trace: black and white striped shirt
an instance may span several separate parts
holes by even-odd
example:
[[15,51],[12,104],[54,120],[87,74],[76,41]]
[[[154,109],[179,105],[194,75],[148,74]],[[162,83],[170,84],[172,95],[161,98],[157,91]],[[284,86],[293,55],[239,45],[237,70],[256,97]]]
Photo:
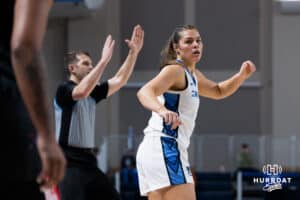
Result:
[[56,95],[54,102],[55,110],[56,134],[58,140],[60,145],[65,146],[77,147],[84,148],[94,148],[99,147],[95,140],[95,124],[96,104],[103,99],[107,98],[108,88],[108,82],[106,81],[95,87],[91,93],[89,97],[75,101],[72,97],[72,92],[76,84],[71,81],[67,81],[59,86],[57,90]]

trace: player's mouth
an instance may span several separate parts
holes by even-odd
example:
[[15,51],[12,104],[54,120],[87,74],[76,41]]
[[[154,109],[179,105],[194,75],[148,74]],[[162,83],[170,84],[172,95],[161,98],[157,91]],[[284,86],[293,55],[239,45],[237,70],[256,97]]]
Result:
[[200,51],[196,50],[191,53],[194,55],[198,55],[196,56],[200,55]]

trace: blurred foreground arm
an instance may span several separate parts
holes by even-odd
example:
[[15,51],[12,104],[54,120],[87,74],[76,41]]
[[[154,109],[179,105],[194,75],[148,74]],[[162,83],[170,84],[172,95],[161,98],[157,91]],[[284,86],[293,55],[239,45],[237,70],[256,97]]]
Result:
[[45,65],[42,59],[41,51],[48,18],[48,13],[52,3],[52,0],[16,0],[14,14],[14,20],[11,47],[11,52],[13,67],[19,89],[34,125],[38,133],[37,144],[42,163],[42,170],[38,178],[39,182],[42,183],[40,187],[51,187],[59,182],[63,178],[66,163],[63,154],[56,141],[53,129],[53,125],[50,114],[49,108],[51,107],[48,100],[46,78]]

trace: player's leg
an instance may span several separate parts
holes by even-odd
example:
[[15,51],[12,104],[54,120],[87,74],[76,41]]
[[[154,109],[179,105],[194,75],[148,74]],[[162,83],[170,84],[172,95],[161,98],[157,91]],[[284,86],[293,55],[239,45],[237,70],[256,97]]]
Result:
[[164,194],[163,199],[166,200],[196,200],[195,188],[194,184],[189,183],[187,184],[183,184],[169,187]]
[[151,200],[196,200],[196,197],[194,184],[193,184],[187,183],[189,184],[183,184],[170,186],[168,187],[153,191],[148,193],[148,199]]

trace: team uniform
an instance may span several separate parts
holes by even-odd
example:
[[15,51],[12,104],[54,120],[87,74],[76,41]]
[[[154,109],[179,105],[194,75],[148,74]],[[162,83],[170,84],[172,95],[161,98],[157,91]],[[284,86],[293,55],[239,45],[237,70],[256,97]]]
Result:
[[95,134],[95,126],[96,104],[107,97],[108,91],[108,81],[104,82],[94,88],[89,97],[75,101],[72,97],[72,92],[77,83],[71,81],[67,81],[58,87],[54,103],[55,107],[56,131],[57,139],[65,154],[68,163],[65,177],[59,185],[62,200],[77,200],[100,199],[108,199],[112,200],[119,199],[118,193],[103,172],[98,168],[96,156],[98,151],[97,147],[100,145]]
[[141,195],[145,196],[149,192],[172,185],[176,185],[188,183],[193,183],[193,179],[189,164],[187,149],[189,145],[191,135],[193,131],[200,101],[198,93],[197,79],[196,79],[195,74],[191,74],[185,67],[186,87],[183,91],[168,91],[158,97],[158,100],[168,109],[179,114],[182,124],[172,131],[171,125],[166,124],[160,116],[155,112],[153,112],[147,126],[144,130],[144,138],[138,149],[137,156],[137,165],[139,181],[139,184]]
[[1,187],[1,197],[11,199],[19,199],[20,196],[35,200],[40,199],[44,199],[44,195],[40,191],[36,179],[41,168],[41,165],[36,145],[36,132],[28,112],[23,102],[15,77],[12,65],[10,44],[11,40],[13,25],[13,20],[15,1],[13,0],[0,0],[0,20],[2,27],[1,26],[0,49],[0,107],[1,113],[0,117],[1,127],[1,147],[0,151],[1,163],[0,178],[4,186]]

